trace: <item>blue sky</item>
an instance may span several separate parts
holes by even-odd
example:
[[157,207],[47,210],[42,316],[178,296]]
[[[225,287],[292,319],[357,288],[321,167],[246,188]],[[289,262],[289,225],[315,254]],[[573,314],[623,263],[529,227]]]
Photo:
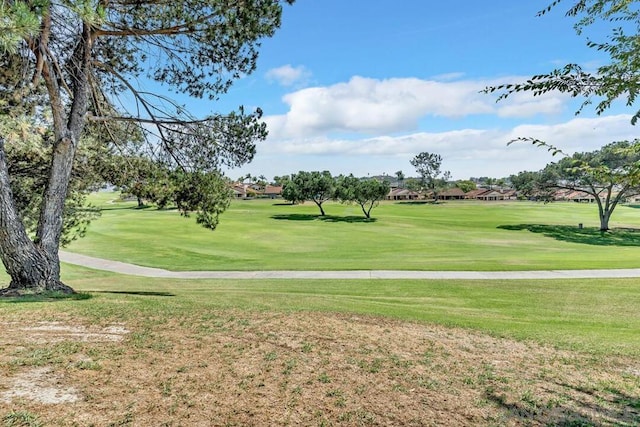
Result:
[[232,178],[248,173],[270,177],[306,170],[322,170],[359,176],[391,174],[401,169],[408,177],[416,174],[408,161],[423,150],[443,156],[443,169],[450,170],[455,179],[483,176],[501,177],[524,170],[538,170],[553,159],[546,151],[525,144],[507,146],[508,141],[519,136],[534,136],[569,151],[590,151],[615,140],[635,138],[636,129],[629,124],[631,109],[615,106],[603,116],[596,116],[592,108],[575,117],[579,102],[559,93],[539,97],[523,94],[496,104],[496,96],[478,93],[487,85],[521,81],[572,61],[592,70],[607,59],[586,45],[586,38],[605,40],[606,28],[593,28],[584,36],[575,35],[572,19],[563,15],[569,3],[540,18],[535,13],[546,6],[550,0],[433,1],[417,0],[299,0],[292,6],[285,6],[282,26],[273,38],[264,40],[256,72],[239,80],[217,103],[194,103],[201,113],[230,111],[240,105],[262,108],[270,133],[268,140],[258,145],[255,161],[241,168],[225,172]]

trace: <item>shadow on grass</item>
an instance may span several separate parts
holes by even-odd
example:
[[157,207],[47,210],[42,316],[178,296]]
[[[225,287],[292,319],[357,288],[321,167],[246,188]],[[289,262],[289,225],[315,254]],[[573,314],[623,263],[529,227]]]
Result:
[[100,211],[107,211],[130,210],[144,210],[153,208],[153,206],[149,205],[138,206],[138,205],[133,206],[127,205],[118,205],[117,203],[113,203],[115,204],[111,204],[98,207]]
[[132,295],[151,296],[171,297],[175,297],[176,295],[172,293],[168,292],[150,291],[92,291],[92,293],[118,294]]
[[434,204],[434,202],[432,201],[399,201],[395,203],[397,204],[408,205],[417,205],[415,206],[429,204]]
[[37,294],[14,296],[0,296],[0,303],[23,303],[46,302],[66,301],[70,300],[75,301],[87,300],[92,298],[92,294],[84,293],[67,294],[56,292],[51,293]]
[[529,424],[573,427],[609,425],[622,426],[633,426],[640,425],[640,399],[620,390],[608,388],[603,390],[587,389],[566,384],[556,384],[567,391],[562,395],[567,398],[558,405],[538,401],[534,395],[524,397],[519,401],[514,401],[492,390],[486,392],[486,399],[508,411],[510,417],[514,419],[517,424]]
[[496,228],[513,231],[526,230],[535,233],[543,234],[544,236],[567,242],[603,246],[640,246],[640,230],[620,228],[621,229],[612,229],[607,232],[603,232],[596,228],[583,228],[581,229],[576,226],[560,225],[526,224],[520,224],[516,225],[501,225]]
[[343,216],[345,217],[328,215],[323,216],[319,215],[303,214],[279,214],[277,215],[272,215],[271,218],[277,220],[304,221],[312,221],[317,220],[327,222],[336,222],[359,223],[371,223],[378,220],[375,218],[366,218],[363,216]]
[[112,211],[125,210],[142,211],[146,210],[169,211],[173,211],[177,210],[177,207],[173,206],[161,208],[156,207],[158,206],[146,204],[141,206],[136,205],[134,206],[127,205],[121,206],[116,205],[118,204],[109,204],[111,205],[102,206],[97,209],[99,211]]

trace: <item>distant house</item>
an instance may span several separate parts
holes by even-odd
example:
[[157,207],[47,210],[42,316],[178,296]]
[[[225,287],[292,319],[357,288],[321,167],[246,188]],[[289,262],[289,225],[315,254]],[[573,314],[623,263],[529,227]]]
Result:
[[392,188],[386,197],[387,200],[415,200],[419,199],[419,193],[414,191],[403,188]]
[[464,191],[457,187],[455,187],[446,190],[438,194],[438,199],[441,200],[461,200],[465,199],[465,195]]
[[234,183],[230,186],[233,193],[233,197],[237,199],[244,199],[258,197],[263,194],[263,190],[255,187],[255,186],[243,183]]
[[265,196],[273,199],[281,197],[283,188],[282,186],[278,186],[266,185],[263,193]]
[[[582,203],[596,203],[596,197],[592,195],[582,191],[576,191],[568,190],[560,197],[562,197],[560,200],[572,201]],[[604,201],[606,197],[604,194],[599,198]]]
[[478,189],[470,191],[466,194],[467,198],[471,198],[479,200],[488,201],[492,201],[517,200],[517,192],[512,189]]
[[468,199],[476,199],[481,195],[491,190],[489,190],[481,188],[478,188],[465,193],[465,198]]
[[478,195],[476,198],[479,200],[489,201],[493,201],[502,200],[502,194],[497,190],[488,190],[483,193]]
[[231,189],[233,193],[233,197],[237,199],[242,199],[246,198],[247,195],[245,186],[235,183],[237,184],[232,184]]
[[516,190],[512,189],[505,189],[507,190],[502,190],[502,192],[504,199],[502,200],[516,200],[518,199],[518,195]]

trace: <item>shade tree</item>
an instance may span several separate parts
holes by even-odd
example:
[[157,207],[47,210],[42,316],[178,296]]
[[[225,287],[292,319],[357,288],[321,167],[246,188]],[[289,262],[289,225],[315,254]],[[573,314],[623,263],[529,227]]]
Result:
[[296,174],[292,174],[289,181],[284,184],[283,191],[283,198],[294,203],[303,202],[307,200],[313,201],[319,209],[321,217],[326,215],[323,207],[323,203],[334,198],[336,184],[335,179],[329,171],[315,171],[311,172],[301,171]]
[[520,191],[527,196],[538,200],[553,201],[556,190],[562,190],[577,191],[591,196],[598,208],[600,231],[609,231],[609,222],[616,207],[627,198],[640,194],[640,140],[614,142],[606,145],[600,149],[590,152],[580,152],[569,155],[541,141],[530,138],[522,138],[537,145],[549,148],[563,157],[558,161],[548,164],[543,170],[536,172],[524,172],[512,177],[512,184]]
[[[553,92],[563,93],[583,100],[576,114],[595,104],[595,113],[601,114],[608,110],[614,102],[619,100],[633,108],[640,93],[639,77],[640,71],[640,47],[637,42],[640,35],[640,14],[637,7],[637,1],[623,0],[572,0],[565,15],[575,19],[574,28],[578,35],[582,35],[597,26],[599,36],[609,30],[607,40],[587,38],[587,46],[607,55],[609,60],[591,72],[574,62],[546,73],[533,76],[524,82],[508,83],[485,88],[485,93],[498,93],[498,102],[520,92],[530,93],[537,96]],[[619,202],[635,185],[634,180],[637,167],[635,154],[637,141],[612,143],[592,153],[578,153],[572,156],[567,156],[554,167],[559,169],[558,173],[566,176],[569,189],[575,188],[592,195],[598,204],[601,230],[607,230],[610,216]],[[526,137],[517,139],[531,142],[556,154],[564,152],[559,148],[534,138]],[[538,13],[542,16],[567,3],[555,0],[546,8]],[[635,124],[640,116],[640,110],[634,110],[630,123]],[[594,157],[604,162],[600,164],[593,162]],[[545,168],[546,173],[552,173],[551,166]],[[573,162],[571,168],[566,162]]]
[[371,210],[378,205],[380,200],[382,200],[389,194],[390,186],[387,181],[379,181],[375,179],[366,179],[356,178],[351,174],[348,176],[339,176],[336,180],[336,190],[335,195],[337,199],[344,203],[356,203],[361,207],[362,211],[367,219],[371,218]]
[[456,186],[466,193],[470,191],[475,190],[477,187],[476,183],[470,180],[457,180],[455,184]]

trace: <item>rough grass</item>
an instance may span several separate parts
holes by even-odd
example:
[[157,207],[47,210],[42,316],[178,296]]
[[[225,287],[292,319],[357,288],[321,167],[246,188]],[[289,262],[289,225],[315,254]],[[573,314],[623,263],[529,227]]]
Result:
[[[597,231],[597,211],[594,205],[571,203],[539,204],[526,202],[484,203],[469,201],[436,204],[384,203],[374,210],[374,221],[365,221],[354,205],[327,204],[328,217],[319,217],[312,203],[294,206],[271,200],[235,201],[214,233],[203,229],[192,219],[184,219],[174,210],[159,211],[154,208],[137,209],[133,203],[106,203],[116,195],[102,193],[103,216],[91,225],[87,237],[71,244],[70,251],[148,266],[177,270],[343,270],[366,269],[417,270],[508,270],[618,268],[638,267],[638,252],[640,245],[640,217],[637,209],[624,206],[617,209],[611,224],[614,230],[604,234]],[[583,222],[585,229],[577,228]]]
[[[280,309],[266,307],[261,303],[266,287],[278,287],[278,282],[270,282],[252,292],[254,282],[235,285],[229,283],[152,281],[144,283],[96,272],[91,300],[0,304],[3,315],[3,333],[0,339],[0,417],[6,425],[112,426],[309,425],[401,425],[502,426],[591,425],[632,426],[640,423],[640,364],[634,355],[605,356],[596,352],[557,348],[549,337],[544,345],[532,340],[516,340],[474,330],[367,314],[353,301],[353,312],[333,313],[317,302],[323,293],[321,283],[315,281],[306,295],[298,295],[298,303],[308,305],[304,311],[284,304]],[[67,275],[68,281],[78,288],[88,290],[79,268]],[[474,318],[475,314],[460,304],[455,316]],[[519,314],[520,321],[536,323],[535,315]],[[436,305],[423,300],[422,309],[426,312]],[[285,302],[294,292],[281,296]]]

